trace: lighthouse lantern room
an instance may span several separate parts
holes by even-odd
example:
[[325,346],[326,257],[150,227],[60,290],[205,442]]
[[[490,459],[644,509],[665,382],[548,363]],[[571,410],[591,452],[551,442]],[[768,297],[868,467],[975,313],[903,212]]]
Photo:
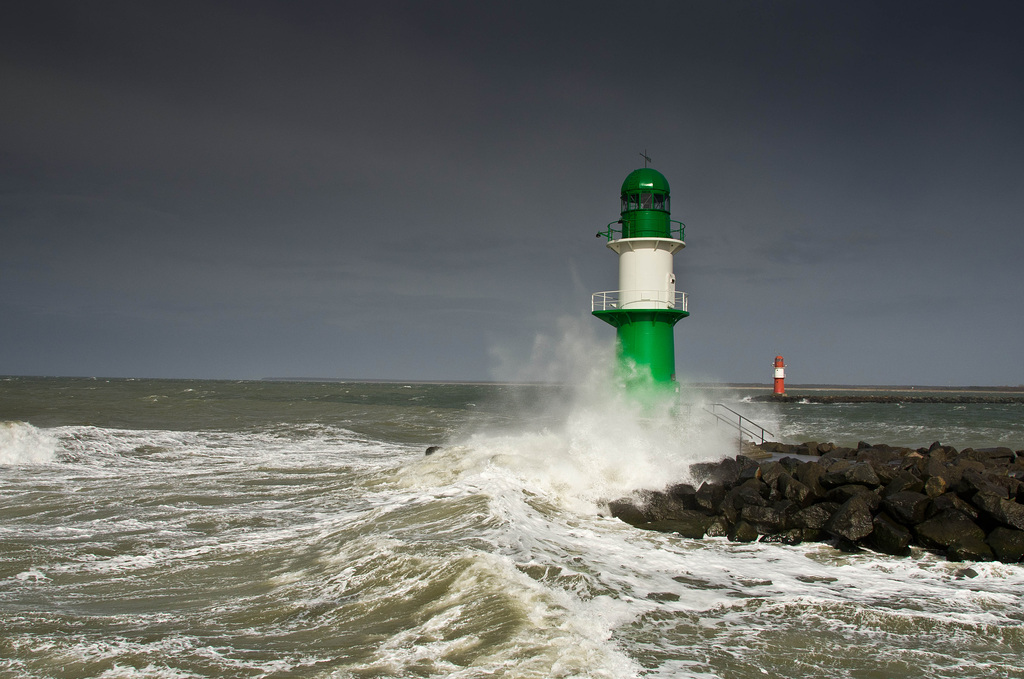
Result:
[[620,218],[596,235],[607,238],[607,247],[616,253],[619,259],[619,290],[594,293],[592,300],[592,314],[617,328],[617,352],[620,368],[631,385],[649,384],[674,387],[675,376],[673,327],[677,322],[688,315],[686,293],[677,291],[673,263],[675,253],[685,248],[683,223],[670,218],[670,189],[666,178],[654,168],[643,167],[635,170],[628,175],[622,185]]

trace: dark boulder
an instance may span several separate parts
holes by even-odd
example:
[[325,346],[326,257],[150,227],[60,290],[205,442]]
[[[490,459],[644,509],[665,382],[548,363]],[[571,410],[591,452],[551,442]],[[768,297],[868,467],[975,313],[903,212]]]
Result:
[[771,543],[775,543],[791,545],[800,544],[804,539],[803,531],[800,529],[791,529],[781,532],[764,535],[760,542]]
[[760,479],[761,475],[761,468],[757,461],[743,455],[739,455],[736,460],[740,464],[738,479],[740,483],[750,480]]
[[675,520],[683,513],[691,509],[684,501],[678,500],[664,492],[648,492],[641,495],[643,500],[642,511],[648,517],[648,521],[656,521]]
[[977,493],[992,493],[1004,499],[1009,499],[1009,492],[1007,487],[999,482],[998,477],[986,472],[982,473],[971,470],[967,470],[963,474],[961,479],[954,490],[963,497],[969,497]]
[[760,463],[760,480],[770,487],[774,487],[782,474],[786,473],[784,467],[778,462],[770,461]]
[[709,537],[724,537],[728,535],[730,525],[723,516],[713,516],[706,529],[706,535]]
[[953,474],[949,478],[951,485],[956,485],[965,472],[972,471],[979,473],[984,473],[986,469],[984,464],[964,456],[957,456],[947,468],[947,474]]
[[695,493],[695,502],[698,508],[714,513],[718,512],[726,493],[726,489],[722,484],[705,481]]
[[[1009,499],[1019,502],[1024,498],[1024,481],[1014,477],[1008,471],[1005,480],[1010,491],[1010,495]],[[1024,470],[1021,470],[1022,477],[1024,477]]]
[[977,449],[977,452],[987,455],[990,461],[1010,461],[1014,460],[1016,456],[1013,450],[1007,447],[994,447],[990,448]]
[[854,459],[860,462],[868,464],[874,467],[882,466],[900,458],[899,454],[893,449],[885,445],[880,447],[874,447],[858,450]]
[[850,460],[838,459],[833,460],[828,460],[824,471],[819,480],[822,486],[827,490],[847,483],[845,476],[845,472],[855,463]]
[[782,474],[778,480],[778,489],[783,497],[805,508],[814,501],[815,497],[810,488],[794,478],[789,474]]
[[682,510],[674,515],[673,519],[666,519],[642,524],[638,527],[661,532],[676,533],[688,538],[698,539],[703,537],[712,521],[712,518],[700,512],[692,510]]
[[[800,465],[804,464],[804,462],[797,458],[788,456],[778,460],[788,474],[793,475],[795,471]],[[1022,473],[1022,477],[1024,477],[1024,464],[1021,468]]]
[[820,462],[812,461],[803,464],[796,469],[793,475],[796,479],[808,487],[814,496],[820,498],[825,496],[825,490],[820,482],[821,477],[824,473],[824,468]]
[[995,486],[1001,489],[1003,498],[1015,500],[1021,482],[1017,479],[1009,476],[1006,469],[992,468],[987,475],[988,480]]
[[769,452],[772,452],[784,455],[795,455],[802,454],[799,447],[795,445],[791,444],[777,444],[777,449]]
[[819,542],[827,540],[829,536],[821,529],[803,528],[793,530],[799,530],[803,541],[806,542]]
[[942,453],[948,460],[958,455],[957,449],[951,446],[945,446],[938,442],[934,442],[929,448],[922,451],[929,454]]
[[997,527],[990,532],[987,538],[987,542],[992,549],[997,559],[1006,563],[1015,563],[1024,559],[1024,531],[1001,527]]
[[909,553],[909,545],[912,539],[912,534],[908,529],[895,521],[885,512],[881,512],[873,518],[873,529],[866,543],[873,549],[882,553],[893,555],[902,556]]
[[1024,506],[1014,501],[1007,500],[992,492],[978,492],[972,499],[973,504],[989,516],[1006,526],[1020,530],[1024,530]]
[[968,561],[990,561],[994,559],[994,555],[993,551],[983,538],[980,538],[975,535],[970,535],[956,541],[950,545],[946,552],[946,556],[949,561],[957,562]]
[[900,474],[905,472],[901,468],[899,459],[891,462],[883,464],[874,464],[873,468],[879,479],[880,485],[887,486]]
[[758,533],[754,525],[744,520],[739,520],[730,530],[728,536],[729,540],[735,542],[752,542],[756,541],[758,537]]
[[698,505],[695,498],[696,492],[695,488],[690,484],[675,484],[669,487],[666,491],[669,497],[680,504],[687,509],[696,509]]
[[758,478],[751,478],[739,484],[736,488],[748,490],[755,492],[761,496],[763,500],[768,500],[771,494],[771,490],[767,484],[766,484]]
[[425,456],[429,456],[441,450],[442,446],[433,445],[435,446],[430,446],[426,448],[425,452]]
[[799,511],[793,516],[792,521],[793,525],[797,527],[814,530],[822,530],[834,512],[840,508],[838,504],[830,502],[821,502],[805,508]]
[[824,530],[830,534],[855,543],[871,534],[873,528],[871,508],[864,498],[859,496],[854,496],[841,505],[824,526]]
[[801,508],[799,505],[788,499],[781,499],[774,502],[771,506],[777,511],[781,513],[787,522],[790,522],[792,518]]
[[945,465],[944,469],[940,475],[946,482],[948,488],[953,489],[959,484],[965,469],[961,464],[954,462],[950,462]]
[[955,510],[946,510],[914,526],[914,533],[923,546],[934,549],[942,549],[947,548],[957,542],[963,542],[969,538],[984,541],[985,535],[984,531],[967,516]]
[[769,503],[761,491],[762,483],[756,479],[750,479],[749,481],[734,487],[727,492],[720,506],[720,512],[731,524],[739,520],[742,509],[747,505],[767,507]]
[[761,494],[757,488],[746,485],[741,485],[733,488],[727,492],[722,504],[731,506],[738,510],[747,505],[768,506],[768,500]]
[[930,500],[925,494],[904,490],[890,495],[883,500],[883,505],[888,513],[895,519],[901,523],[909,526],[917,524],[925,519]]
[[947,492],[933,499],[928,511],[928,518],[935,514],[948,509],[954,509],[968,516],[973,520],[977,521],[979,515],[978,510],[963,500],[953,492]]
[[849,459],[855,459],[859,451],[848,447],[835,447],[827,454],[836,458]]
[[823,477],[822,482],[825,487],[842,485],[857,484],[872,487],[878,487],[881,483],[878,476],[870,464],[866,462],[855,462],[838,471],[834,472],[831,466],[829,472]]
[[941,477],[945,478],[947,471],[947,467],[945,463],[945,455],[936,453],[930,455],[925,459],[921,469],[922,478],[926,481],[931,478],[937,477]]
[[637,526],[648,522],[648,518],[640,508],[636,505],[634,501],[628,498],[623,498],[609,503],[609,511],[612,517],[619,519],[630,525]]
[[902,468],[913,473],[917,476],[920,476],[925,462],[925,457],[915,451],[903,457],[900,462]]
[[748,522],[754,525],[758,533],[763,535],[781,532],[786,529],[786,518],[784,513],[773,507],[752,505],[745,505],[742,509],[740,513],[741,520]]
[[919,478],[910,472],[902,469],[881,491],[882,497],[887,497],[901,491],[909,491],[921,493],[924,489],[924,482]]
[[724,486],[730,486],[736,483],[739,477],[740,465],[734,458],[726,458],[716,463],[708,462],[694,464],[690,466],[690,474],[696,481],[707,482]]
[[848,500],[855,496],[865,496],[864,498],[869,504],[873,510],[877,509],[881,501],[880,497],[871,489],[865,486],[854,484],[849,484],[834,488],[826,494],[826,500],[839,504],[843,504]]

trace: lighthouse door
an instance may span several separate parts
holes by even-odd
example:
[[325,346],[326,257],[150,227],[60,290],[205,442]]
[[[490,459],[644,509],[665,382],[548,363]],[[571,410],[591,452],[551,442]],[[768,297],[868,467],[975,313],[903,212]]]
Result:
[[668,308],[674,308],[675,298],[675,294],[676,278],[674,273],[670,272],[667,274],[666,289],[667,296],[665,300]]

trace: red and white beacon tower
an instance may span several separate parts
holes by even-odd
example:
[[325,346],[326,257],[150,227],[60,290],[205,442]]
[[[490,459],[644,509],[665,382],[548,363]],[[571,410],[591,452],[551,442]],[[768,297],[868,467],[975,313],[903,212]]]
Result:
[[774,366],[774,394],[779,395],[784,395],[785,391],[784,381],[785,379],[785,367],[783,357],[779,355],[775,357]]

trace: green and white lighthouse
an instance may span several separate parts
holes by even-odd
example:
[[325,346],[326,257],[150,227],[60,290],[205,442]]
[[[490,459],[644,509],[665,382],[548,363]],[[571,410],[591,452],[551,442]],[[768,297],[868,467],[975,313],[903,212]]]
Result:
[[674,254],[685,247],[683,223],[670,219],[670,191],[668,181],[659,171],[646,167],[631,171],[621,186],[621,218],[596,235],[606,237],[608,246],[619,258],[619,290],[594,293],[592,300],[592,313],[617,329],[617,354],[621,373],[630,387],[660,387],[675,390],[675,359],[673,329],[677,322],[688,315],[686,293],[677,291],[673,266]]

